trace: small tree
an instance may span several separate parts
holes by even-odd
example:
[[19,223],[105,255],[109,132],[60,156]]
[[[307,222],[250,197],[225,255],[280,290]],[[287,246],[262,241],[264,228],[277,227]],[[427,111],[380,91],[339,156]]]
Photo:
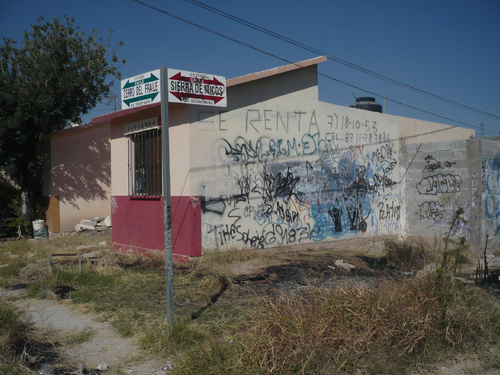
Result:
[[118,61],[116,51],[110,48],[111,30],[105,44],[94,29],[88,37],[74,25],[74,18],[65,17],[65,22],[58,17],[51,22],[44,22],[43,16],[38,18],[38,24],[32,25],[32,32],[24,31],[24,44],[19,50],[14,39],[4,39],[4,44],[0,48],[0,168],[14,181],[20,186],[22,198],[22,215],[25,220],[30,221],[29,198],[35,187],[40,185],[41,173],[40,145],[43,136],[63,129],[71,122],[81,123],[81,116],[87,113],[109,94],[112,83],[106,79],[110,76],[121,78],[115,65]]

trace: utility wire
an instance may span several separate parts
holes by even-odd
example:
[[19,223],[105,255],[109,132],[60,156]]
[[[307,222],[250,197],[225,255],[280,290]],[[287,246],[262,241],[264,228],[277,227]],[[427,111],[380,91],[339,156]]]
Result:
[[196,0],[184,0],[187,2],[236,22],[290,44],[310,52],[326,56],[330,59],[351,68],[393,84],[418,93],[460,108],[498,120],[500,120],[500,116],[485,112],[445,98],[417,88],[375,72],[329,54],[274,32],[262,27],[240,18],[208,5]]
[[[191,25],[203,30],[211,33],[261,53],[293,65],[300,67],[300,64],[291,61],[243,42],[213,30],[205,27],[181,17],[168,12],[162,9],[155,7],[140,0],[131,0],[133,1],[154,10]],[[385,99],[394,103],[440,118],[473,128],[482,129],[481,127],[470,124],[439,115],[432,112],[421,109],[398,101],[387,97]],[[359,90],[364,91],[370,94],[381,97],[382,95],[378,94],[348,83],[325,74],[320,73],[318,72],[317,74],[329,79]]]

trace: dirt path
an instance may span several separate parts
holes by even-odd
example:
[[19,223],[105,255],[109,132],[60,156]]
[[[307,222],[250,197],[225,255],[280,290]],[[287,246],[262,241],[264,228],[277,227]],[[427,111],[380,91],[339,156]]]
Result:
[[59,334],[70,333],[74,334],[86,330],[94,333],[90,339],[80,344],[65,346],[60,347],[60,359],[68,366],[78,369],[83,365],[86,370],[116,370],[112,373],[139,374],[153,374],[158,375],[167,373],[166,363],[153,359],[148,359],[145,354],[131,341],[118,335],[107,323],[96,322],[87,316],[72,309],[66,301],[27,299],[18,301],[14,303],[26,312],[35,326],[45,331],[52,332]]

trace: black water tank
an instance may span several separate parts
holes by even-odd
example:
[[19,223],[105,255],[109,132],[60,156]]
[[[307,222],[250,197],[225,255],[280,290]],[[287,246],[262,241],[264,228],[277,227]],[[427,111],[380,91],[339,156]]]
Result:
[[376,112],[382,113],[382,105],[379,104],[375,102],[375,98],[371,97],[358,97],[360,98],[356,98],[356,103],[351,105],[350,107]]

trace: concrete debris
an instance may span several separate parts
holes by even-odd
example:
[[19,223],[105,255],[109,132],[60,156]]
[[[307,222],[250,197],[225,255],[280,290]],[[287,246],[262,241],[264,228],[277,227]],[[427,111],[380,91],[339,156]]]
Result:
[[104,217],[104,221],[103,219],[105,225],[109,227],[111,227],[112,226],[111,221],[111,216],[108,215],[105,219]]
[[90,219],[83,219],[79,223],[75,225],[75,232],[90,231],[105,231],[111,228],[111,216],[104,217],[106,218],[98,217]]
[[163,368],[153,372],[149,375],[166,375],[168,372],[168,370],[173,368],[171,364],[167,364],[167,365],[163,367]]
[[107,364],[103,362],[104,363],[100,363],[96,368],[97,370],[102,371],[106,371],[108,370],[108,366]]
[[91,259],[97,258],[103,255],[102,254],[100,251],[94,251],[92,252],[91,252],[83,254],[83,257],[89,259],[93,258]]
[[95,245],[81,245],[77,247],[76,250],[79,251],[88,249],[92,249],[96,247]]
[[335,265],[349,271],[356,268],[357,267],[353,265],[344,261],[343,259],[338,259],[340,260],[335,261]]

